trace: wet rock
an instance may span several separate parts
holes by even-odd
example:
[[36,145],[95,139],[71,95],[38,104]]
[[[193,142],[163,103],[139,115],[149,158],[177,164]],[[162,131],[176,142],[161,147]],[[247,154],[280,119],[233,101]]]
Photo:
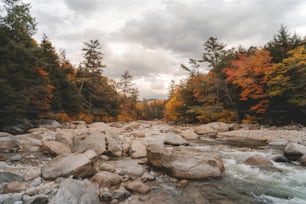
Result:
[[184,148],[174,148],[170,151],[168,151],[162,147],[155,145],[149,145],[147,148],[147,152],[148,162],[154,167],[160,168],[165,170],[173,176],[177,178],[188,179],[201,179],[220,178],[223,176],[224,168],[223,162],[220,156],[215,154],[206,152],[202,152],[196,149]]
[[41,170],[42,170],[42,177],[46,179],[55,179],[62,176],[65,177],[72,175],[79,177],[83,177],[92,175],[95,173],[95,169],[93,167],[93,161],[96,156],[97,156],[95,152],[92,150],[88,150],[87,152],[81,153],[63,154],[58,156],[51,161],[44,165]]
[[8,183],[3,186],[3,193],[15,193],[20,192],[26,189],[27,187],[25,183],[21,182],[10,182],[12,183]]
[[287,145],[287,141],[272,141],[271,143],[270,141],[268,145],[272,148],[276,149],[281,150],[283,151]]
[[112,192],[112,196],[114,200],[115,199],[119,201],[122,201],[131,196],[130,190],[129,192],[126,188],[122,187],[121,185],[120,188]]
[[100,202],[97,193],[96,193],[98,190],[95,185],[85,181],[83,181],[72,179],[67,179],[63,182],[62,182],[53,201],[54,204],[72,203],[83,204],[99,204]]
[[273,166],[273,164],[270,160],[263,157],[264,156],[257,155],[253,155],[255,156],[252,156],[248,158],[244,161],[245,164],[253,166],[264,167],[268,167]]
[[198,139],[199,135],[197,134],[192,130],[186,130],[182,132],[181,131],[180,136],[187,140],[193,140]]
[[294,143],[291,143],[287,145],[284,151],[284,155],[288,160],[292,161],[296,161],[300,159],[305,153],[306,155],[306,146]]
[[54,141],[44,141],[42,147],[41,146],[41,151],[46,154],[51,154],[49,155],[56,156],[61,154],[70,153],[71,153],[71,149],[67,146],[60,142]]
[[141,131],[136,131],[132,133],[129,135],[132,137],[145,137],[145,132]]
[[210,123],[198,126],[199,127],[196,127],[194,132],[198,134],[199,135],[213,134],[214,135],[219,132],[225,132],[229,130],[229,125],[225,123],[221,122],[214,122]]
[[300,159],[299,157],[299,162],[304,166],[306,166],[306,154],[304,154]]
[[122,177],[117,174],[111,173],[112,172],[103,171],[102,172],[98,172],[96,175],[91,178],[91,181],[98,184],[101,187],[110,187],[115,185],[119,185],[122,181]]
[[23,204],[48,204],[49,199],[47,195],[36,195],[34,196],[24,196],[23,199]]
[[150,187],[142,182],[137,180],[133,181],[127,184],[125,187],[129,190],[133,192],[142,193],[140,194],[145,194],[149,192],[150,191]]
[[23,182],[25,180],[24,177],[21,176],[17,174],[9,172],[0,172],[0,184],[14,182]]
[[189,144],[185,139],[178,135],[168,135],[165,140],[164,143],[164,144],[176,146],[183,145],[189,145]]
[[101,200],[104,201],[108,202],[112,200],[112,194],[109,192],[103,192],[101,196]]
[[146,157],[147,153],[146,151],[146,147],[147,146],[143,145],[142,141],[138,140],[134,140],[131,145],[131,150],[130,148],[131,153],[130,154],[133,159],[141,158]]
[[272,160],[275,162],[289,162],[289,160],[285,157],[282,155],[277,155],[273,157],[272,156]]
[[97,155],[104,154],[102,153],[106,152],[106,138],[104,134],[100,132],[96,131],[93,131],[88,134],[90,135],[85,134],[78,137],[76,139],[74,142],[74,152],[84,152],[87,150],[91,149],[95,151]]
[[118,141],[114,138],[110,136],[108,136],[106,137],[107,143],[107,150],[115,156],[120,157],[122,156],[123,151],[119,141]]

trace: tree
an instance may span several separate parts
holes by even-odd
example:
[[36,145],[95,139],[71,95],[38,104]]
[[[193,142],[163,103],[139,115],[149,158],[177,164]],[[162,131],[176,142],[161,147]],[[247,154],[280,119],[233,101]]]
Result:
[[37,45],[36,41],[32,39],[32,35],[35,31],[35,20],[29,13],[30,4],[18,4],[19,1],[8,0],[4,6],[6,11],[6,16],[1,17],[0,36],[0,54],[1,58],[0,65],[0,90],[1,97],[0,101],[2,114],[1,121],[2,125],[15,122],[16,120],[25,118],[34,119],[47,113],[49,110],[54,88],[50,82],[49,75],[43,66],[43,61],[38,57],[42,50]]
[[5,5],[4,5],[6,12],[6,16],[2,19],[3,23],[5,26],[9,31],[10,38],[19,43],[23,42],[24,43],[31,41],[31,37],[36,31],[36,25],[35,18],[31,16],[30,11],[30,4],[18,3],[21,1],[17,0],[5,0]]
[[281,62],[284,59],[288,57],[288,51],[297,47],[302,44],[301,40],[296,34],[292,35],[289,33],[287,28],[283,25],[281,25],[279,31],[274,36],[273,40],[265,45],[265,49],[271,52],[270,53],[272,58],[272,62],[277,63]]
[[120,82],[118,84],[118,88],[122,95],[121,96],[120,109],[119,120],[126,121],[135,120],[137,117],[137,107],[138,89],[134,88],[132,82],[133,77],[127,69],[121,76]]
[[125,70],[123,74],[121,76],[120,82],[118,84],[118,89],[120,90],[124,97],[126,97],[130,95],[133,91],[132,85],[132,81],[133,77],[128,70]]
[[232,60],[232,68],[228,68],[224,71],[227,75],[227,80],[236,85],[240,88],[240,100],[247,101],[252,104],[249,109],[257,113],[261,114],[265,113],[269,105],[269,96],[267,92],[267,87],[268,79],[266,76],[267,73],[273,70],[271,59],[269,52],[264,50],[257,50],[254,55],[249,56],[249,57],[245,54],[240,54],[237,60]]
[[268,94],[272,97],[273,101],[273,105],[279,109],[277,110],[273,110],[279,112],[286,112],[286,114],[282,114],[283,116],[287,116],[282,118],[283,121],[278,121],[283,123],[293,121],[300,122],[305,124],[306,122],[305,118],[306,102],[306,50],[304,46],[301,46],[287,52],[289,58],[286,58],[280,63],[274,65],[275,68],[270,72],[268,74],[269,81],[268,82]]
[[102,63],[103,58],[103,54],[101,51],[102,48],[98,39],[94,40],[90,40],[89,42],[85,42],[83,47],[82,50],[84,53],[84,60],[81,65],[83,65],[81,67],[87,71],[93,73],[97,73],[101,74],[103,73],[103,69],[107,66]]

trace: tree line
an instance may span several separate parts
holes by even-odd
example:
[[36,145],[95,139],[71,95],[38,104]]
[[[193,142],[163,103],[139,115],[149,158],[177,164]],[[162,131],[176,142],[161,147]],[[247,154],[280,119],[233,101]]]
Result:
[[[188,66],[182,64],[181,67],[188,72],[188,76],[178,85],[172,84],[170,90],[170,96],[166,106],[165,119],[181,122],[196,122],[203,123],[215,121],[252,123],[254,122],[273,125],[282,125],[292,123],[299,123],[306,124],[306,58],[305,39],[295,34],[291,35],[285,26],[281,25],[280,29],[271,41],[261,48],[252,46],[247,49],[242,47],[227,49],[225,44],[221,42],[215,37],[210,37],[203,45],[203,57],[200,59],[190,59]],[[199,73],[199,67],[203,64],[207,65],[211,69],[206,73]]]
[[1,58],[0,63],[0,128],[8,125],[17,123],[25,119],[30,120],[34,120],[46,118],[56,119],[60,121],[79,120],[84,120],[88,122],[99,121],[111,121],[118,120],[125,121],[155,117],[158,118],[164,117],[162,113],[153,114],[149,111],[161,106],[159,103],[142,103],[138,102],[138,90],[132,85],[132,76],[127,69],[122,75],[119,84],[104,76],[103,72],[106,66],[103,62],[103,57],[102,48],[99,40],[92,40],[85,42],[82,49],[83,55],[83,59],[78,68],[74,67],[65,56],[65,50],[58,53],[46,35],[43,36],[41,42],[37,42],[33,37],[37,29],[36,19],[30,15],[30,4],[26,4],[17,0],[5,0],[3,4],[3,9],[0,18],[0,54]]

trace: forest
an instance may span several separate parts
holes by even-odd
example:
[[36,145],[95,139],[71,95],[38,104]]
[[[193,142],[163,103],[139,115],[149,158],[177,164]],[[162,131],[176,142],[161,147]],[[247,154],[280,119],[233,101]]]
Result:
[[[183,123],[205,123],[216,121],[246,123],[259,123],[273,125],[282,125],[292,123],[306,124],[306,61],[305,38],[292,34],[282,25],[271,41],[261,48],[253,46],[246,48],[241,47],[228,49],[226,45],[214,37],[210,37],[203,45],[203,59],[190,59],[189,65],[181,65],[182,69],[186,70],[187,76],[178,84],[170,83],[168,100],[139,100],[139,94],[137,88],[133,84],[133,75],[127,70],[122,74],[119,83],[103,75],[106,66],[103,62],[103,55],[101,43],[95,39],[83,43],[83,58],[78,67],[73,66],[66,57],[63,49],[59,54],[46,35],[38,43],[33,37],[37,29],[37,24],[30,12],[30,4],[21,3],[15,0],[7,0],[3,6],[4,11],[0,17],[0,112],[0,128],[17,123],[23,120],[54,119],[62,122],[76,120],[83,120],[87,122],[102,121],[106,122],[161,119]],[[199,71],[199,66],[208,66],[209,70],[206,74]]]

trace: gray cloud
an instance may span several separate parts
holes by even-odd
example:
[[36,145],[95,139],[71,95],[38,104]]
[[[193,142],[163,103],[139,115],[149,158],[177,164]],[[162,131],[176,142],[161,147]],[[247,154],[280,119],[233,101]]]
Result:
[[[191,0],[187,1],[183,0],[88,0],[63,0],[59,1],[32,1],[33,14],[38,21],[39,33],[35,36],[40,39],[42,33],[46,33],[56,48],[63,48],[67,50],[67,57],[76,65],[83,59],[81,50],[83,43],[91,39],[99,39],[102,44],[105,62],[107,66],[104,74],[117,80],[126,68],[134,76],[135,82],[140,89],[141,97],[150,98],[159,98],[167,96],[167,88],[172,78],[178,82],[182,75],[186,74],[179,68],[181,63],[186,63],[189,58],[200,58],[203,51],[202,43],[206,41],[210,36],[215,36],[230,47],[239,45],[248,46],[252,45],[261,46],[273,38],[273,34],[278,31],[281,24],[287,25],[289,29],[303,35],[306,31],[304,20],[306,16],[305,12],[306,2],[298,0],[254,0],[250,1],[236,0]],[[114,47],[114,44],[122,45],[126,48]]]

